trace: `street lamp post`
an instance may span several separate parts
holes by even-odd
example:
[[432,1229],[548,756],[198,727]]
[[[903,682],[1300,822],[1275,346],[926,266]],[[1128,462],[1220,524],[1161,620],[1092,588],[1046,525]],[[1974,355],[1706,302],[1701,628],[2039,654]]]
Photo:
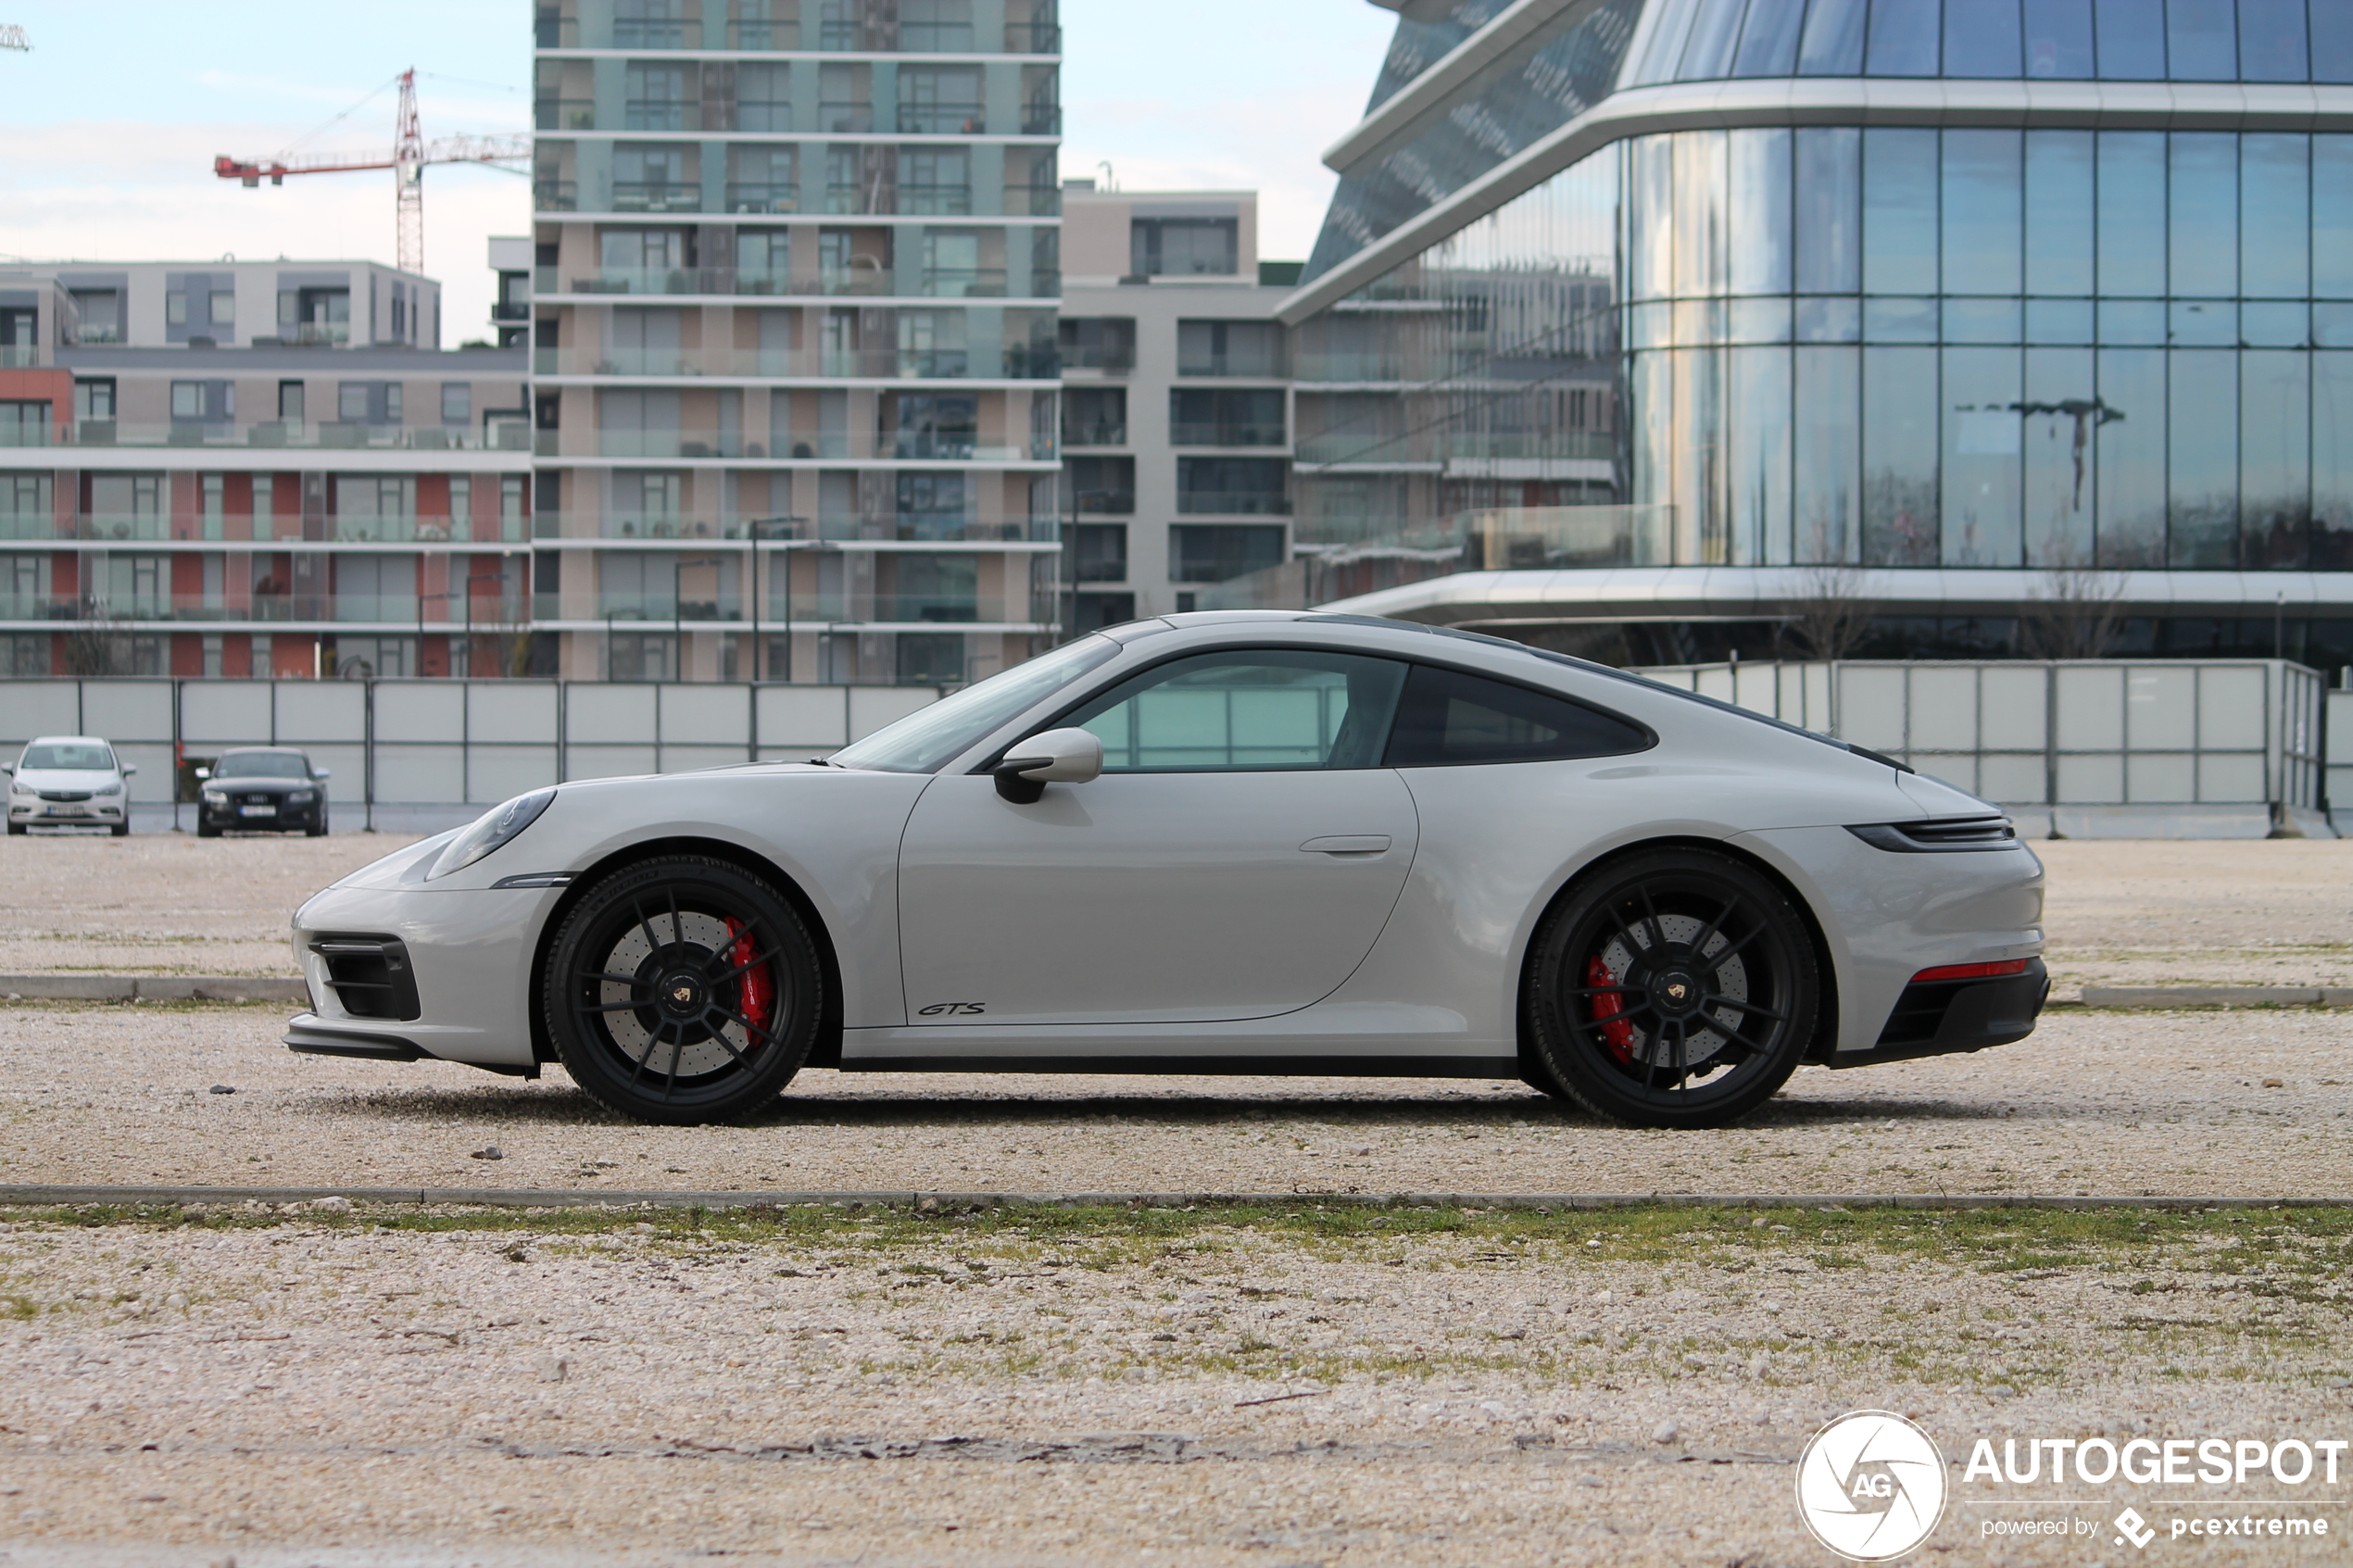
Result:
[[[683,571],[690,567],[711,566],[715,568],[723,563],[716,557],[677,560],[673,564],[673,679],[684,681],[683,599],[682,586]],[[714,616],[717,608],[714,600]]]
[[[752,681],[759,683],[761,668],[759,550],[765,528],[780,524],[793,529],[809,520],[794,514],[746,520],[749,570],[749,593],[751,602],[751,633],[753,641]],[[788,536],[778,540],[785,562],[784,606],[784,629],[786,662],[785,683],[791,684],[793,660],[791,592],[792,588],[791,550],[801,542]]]

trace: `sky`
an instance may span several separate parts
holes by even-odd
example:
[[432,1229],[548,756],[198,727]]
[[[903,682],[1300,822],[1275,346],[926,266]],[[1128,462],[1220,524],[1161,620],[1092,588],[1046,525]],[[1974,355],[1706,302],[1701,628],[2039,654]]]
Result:
[[[0,0],[0,20],[24,26],[33,52],[0,55],[0,260],[291,258],[395,260],[393,176],[389,170],[309,176],[251,191],[210,173],[215,154],[388,151],[393,139],[394,76],[414,65],[425,137],[528,129],[531,0],[244,0],[233,6],[197,6],[187,0]],[[1363,0],[1189,0],[1177,6],[1126,0],[1064,0],[1064,176],[1109,176],[1121,190],[1226,188],[1262,191],[1261,251],[1267,258],[1305,258],[1334,180],[1318,156],[1360,117],[1396,18]],[[490,335],[486,237],[529,233],[528,180],[498,169],[440,165],[425,172],[425,270],[444,282],[443,345]]]

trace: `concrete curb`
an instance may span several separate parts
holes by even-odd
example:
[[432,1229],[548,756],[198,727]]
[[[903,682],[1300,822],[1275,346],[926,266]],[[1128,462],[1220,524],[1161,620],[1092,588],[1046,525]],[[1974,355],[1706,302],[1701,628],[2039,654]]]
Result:
[[207,1000],[242,1002],[286,1002],[308,1006],[308,995],[304,981],[281,977],[164,976],[91,973],[75,974],[0,975],[0,997],[11,1000],[88,1000],[127,1002],[136,1000]]
[[2353,988],[2267,986],[2109,987],[2085,986],[2080,1000],[2084,1007],[2138,1009],[2172,1008],[2319,1007],[2353,1007]]
[[2353,1207],[2353,1198],[2316,1197],[2096,1197],[2020,1194],[1648,1194],[1048,1193],[886,1190],[631,1190],[217,1186],[0,1185],[0,1207],[218,1203],[302,1204],[336,1197],[357,1204],[573,1210],[641,1208],[861,1207],[900,1208],[1124,1206],[1158,1209],[1195,1207],[1295,1208],[1318,1206],[1471,1208],[1521,1210],[1585,1210],[1649,1208],[1978,1210],[2006,1208],[2196,1210]]

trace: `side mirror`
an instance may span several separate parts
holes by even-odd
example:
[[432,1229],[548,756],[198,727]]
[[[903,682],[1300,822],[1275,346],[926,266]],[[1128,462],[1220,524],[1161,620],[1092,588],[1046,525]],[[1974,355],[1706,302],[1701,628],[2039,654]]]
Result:
[[1095,780],[1102,771],[1103,749],[1101,738],[1081,728],[1063,728],[1045,732],[1016,743],[992,771],[998,794],[1011,803],[1026,805],[1038,802],[1049,783],[1078,784]]
[[9,764],[0,764],[0,774],[5,774],[13,777],[16,771],[15,765]]
[[315,768],[312,775],[315,779],[325,780],[331,776],[331,770],[324,768]]
[[199,781],[208,780],[212,775],[211,768],[199,766],[193,771],[193,776]]
[[125,765],[120,768],[120,772],[125,777],[135,775],[139,771],[137,765]]

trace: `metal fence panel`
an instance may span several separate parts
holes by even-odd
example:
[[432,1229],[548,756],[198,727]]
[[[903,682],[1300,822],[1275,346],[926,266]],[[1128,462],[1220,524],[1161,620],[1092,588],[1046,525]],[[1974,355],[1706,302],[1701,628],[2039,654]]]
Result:
[[275,684],[276,737],[281,744],[301,746],[328,742],[365,743],[367,736],[367,685],[359,682],[287,681]]
[[882,687],[848,687],[847,691],[849,739],[858,740],[938,700],[939,693],[928,688]]
[[[425,746],[379,740],[375,749],[373,797],[378,804],[424,804],[455,803],[465,801],[467,759],[465,748],[453,746]],[[332,793],[331,797],[345,801],[359,797],[364,779]]]
[[640,742],[649,747],[659,743],[659,700],[657,688],[649,684],[607,684],[597,685],[574,684],[567,688],[565,720],[567,739],[576,750],[583,743],[595,744]]
[[[469,746],[463,753],[464,771],[461,798],[470,803],[494,805],[522,793],[558,784],[557,755],[553,746],[507,746],[479,743]],[[419,803],[440,803],[450,797],[414,797]],[[381,798],[398,798],[381,793],[384,787],[379,780]]]
[[267,744],[274,739],[272,684],[267,681],[204,681],[182,683],[181,696],[181,738],[182,745]]
[[171,684],[169,681],[120,680],[83,683],[81,704],[81,720],[84,733],[127,742],[159,742],[169,746],[175,735]]
[[654,746],[595,745],[573,745],[567,749],[566,776],[574,780],[648,774],[659,771],[657,749]]
[[1919,666],[1909,671],[1909,718],[1906,743],[1912,750],[1944,753],[1974,753],[1980,746],[1978,716],[1978,668],[1939,666]]
[[465,684],[464,732],[469,740],[553,746],[559,739],[559,687],[555,682],[471,682]]
[[733,760],[745,760],[744,748],[749,744],[751,706],[746,687],[671,684],[658,688],[660,735],[662,746],[729,746],[737,749]]
[[79,734],[81,725],[80,696],[77,683],[39,680],[0,681],[0,743],[18,746],[42,735]]
[[465,736],[465,693],[445,684],[427,681],[383,681],[376,683],[373,706],[373,735],[379,746],[391,743],[456,743]]

